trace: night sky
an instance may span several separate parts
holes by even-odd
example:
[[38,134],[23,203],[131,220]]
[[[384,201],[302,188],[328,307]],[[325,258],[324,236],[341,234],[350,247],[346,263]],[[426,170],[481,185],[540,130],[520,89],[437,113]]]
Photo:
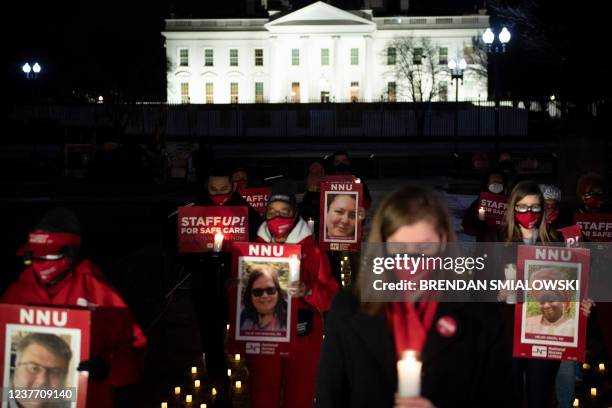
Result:
[[[183,0],[171,2],[154,2],[139,0],[106,0],[102,2],[69,1],[53,2],[35,0],[18,2],[11,14],[7,14],[10,35],[5,42],[9,57],[9,64],[5,65],[9,95],[18,99],[27,84],[20,69],[22,63],[40,61],[44,71],[37,85],[41,93],[54,96],[54,101],[65,99],[74,91],[91,94],[118,95],[122,98],[153,101],[165,99],[165,53],[161,33],[164,19],[172,13],[179,17],[200,17],[235,16],[244,10],[244,0]],[[544,94],[557,93],[578,94],[583,98],[600,98],[608,94],[609,86],[604,80],[605,64],[585,64],[585,57],[596,57],[600,42],[590,40],[604,34],[606,25],[595,20],[605,18],[606,13],[594,13],[592,7],[583,9],[558,7],[558,3],[547,0],[537,1],[524,0],[500,3],[515,5],[531,5],[529,19],[534,20],[534,27],[528,28],[515,23],[513,44],[503,64],[503,75],[506,95],[517,98],[532,93]],[[453,0],[423,1],[412,0],[411,6],[414,13],[433,14],[456,11],[472,12],[478,0]],[[344,8],[357,8],[361,0],[339,0],[334,3]],[[296,9],[312,1],[294,0]],[[586,76],[587,82],[567,80]]]

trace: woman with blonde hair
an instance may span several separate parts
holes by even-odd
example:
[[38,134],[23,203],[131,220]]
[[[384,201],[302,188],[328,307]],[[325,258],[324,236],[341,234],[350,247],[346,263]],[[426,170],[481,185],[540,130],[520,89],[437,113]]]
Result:
[[[368,276],[373,272],[362,269],[356,289],[338,294],[326,321],[326,332],[317,381],[315,407],[388,407],[405,408],[456,407],[461,406],[480,407],[505,406],[509,380],[508,376],[510,360],[503,346],[503,328],[493,309],[481,304],[443,303],[420,296],[415,302],[381,301],[367,301]],[[376,211],[368,239],[371,244],[386,243],[385,248],[399,243],[406,253],[420,252],[442,247],[456,239],[447,211],[435,193],[419,187],[406,187],[385,198]],[[403,397],[396,393],[398,382],[396,364],[405,350],[415,350],[422,362],[421,391],[419,396]]]

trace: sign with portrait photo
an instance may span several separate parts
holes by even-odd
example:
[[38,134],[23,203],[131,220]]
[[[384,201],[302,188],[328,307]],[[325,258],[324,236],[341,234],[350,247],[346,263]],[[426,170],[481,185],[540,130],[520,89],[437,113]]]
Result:
[[229,250],[231,242],[240,241],[248,241],[249,237],[248,218],[248,208],[243,206],[193,206],[189,207],[178,207],[178,247],[179,253],[203,252],[210,252],[214,249],[215,235],[219,233],[223,234],[222,250]]
[[524,301],[517,304],[515,310],[514,344],[513,353],[514,357],[559,360],[584,361],[586,328],[586,319],[580,311],[580,301],[586,297],[589,271],[590,250],[581,248],[546,247],[527,245],[520,245],[518,249],[517,276],[518,280],[524,282],[526,290],[518,293],[518,298]]
[[290,283],[299,281],[301,248],[299,245],[287,245],[260,243],[232,243],[232,270],[236,280],[232,288],[231,341],[230,349],[248,354],[275,355],[288,355],[290,343],[296,336],[297,309],[292,305],[292,299],[289,293]]
[[91,312],[86,310],[78,310],[18,305],[0,304],[0,340],[2,347],[0,353],[3,363],[1,378],[3,390],[2,408],[8,408],[18,406],[43,406],[82,408],[86,407],[87,376],[76,370],[79,362],[89,359]]
[[362,224],[359,217],[360,211],[363,206],[363,185],[351,176],[341,176],[345,179],[339,179],[326,177],[325,181],[321,183],[320,204],[320,210],[319,239],[322,250],[359,252],[361,246],[362,232]]

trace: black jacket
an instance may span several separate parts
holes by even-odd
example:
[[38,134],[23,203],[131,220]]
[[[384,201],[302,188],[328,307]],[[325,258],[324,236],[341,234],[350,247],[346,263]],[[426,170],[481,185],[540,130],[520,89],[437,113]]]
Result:
[[[509,407],[511,354],[504,346],[501,322],[495,304],[474,304],[440,303],[422,355],[422,395],[430,400],[437,408],[454,407]],[[325,408],[352,407],[392,407],[397,388],[396,355],[393,337],[385,316],[371,316],[360,312],[358,299],[351,293],[345,291],[336,297],[326,323],[326,333],[318,373],[315,407]],[[457,331],[453,337],[446,338],[437,333],[436,322],[442,316],[451,316],[457,323]]]

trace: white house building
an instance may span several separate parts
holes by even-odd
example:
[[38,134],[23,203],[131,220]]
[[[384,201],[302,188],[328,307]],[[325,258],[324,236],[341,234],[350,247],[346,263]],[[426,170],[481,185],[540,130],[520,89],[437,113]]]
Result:
[[[169,66],[167,74],[167,102],[172,103],[230,103],[339,102],[356,101],[365,102],[411,100],[397,90],[399,81],[394,64],[398,63],[395,49],[389,45],[397,37],[428,38],[437,47],[440,66],[446,66],[448,58],[463,58],[466,47],[471,47],[473,36],[478,36],[489,26],[489,18],[485,15],[416,17],[412,16],[375,17],[371,10],[345,11],[320,1],[295,11],[282,13],[270,11],[270,18],[216,19],[168,19],[163,33]],[[487,99],[487,78],[466,75],[463,84],[459,86],[459,100]],[[434,100],[454,100],[455,87],[448,72],[442,72],[437,84],[438,92]]]

